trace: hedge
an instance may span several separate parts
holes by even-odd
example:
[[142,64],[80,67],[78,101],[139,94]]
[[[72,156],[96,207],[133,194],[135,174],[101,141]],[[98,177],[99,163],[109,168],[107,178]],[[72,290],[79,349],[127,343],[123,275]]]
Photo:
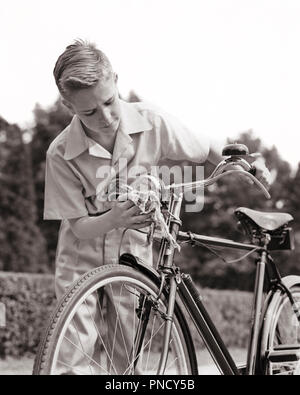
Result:
[[[52,275],[48,275],[0,272],[0,301],[6,305],[6,327],[0,329],[0,357],[4,358],[7,356],[19,357],[24,356],[34,356],[39,342],[40,336],[51,312],[55,306],[56,302],[54,294],[54,279]],[[236,347],[246,347],[247,341],[249,337],[249,324],[251,305],[251,294],[239,291],[225,291],[206,289],[202,289],[204,303],[212,317],[227,346]],[[198,347],[202,346],[200,338],[195,329],[193,323],[191,326],[194,338]]]
[[48,317],[55,306],[54,287],[53,276],[49,275],[25,273],[20,273],[0,272],[0,302],[4,303],[6,308],[6,327],[0,329],[0,357],[12,356],[16,357],[25,356],[32,356],[36,351],[41,333]]
[[[248,344],[250,332],[251,313],[252,303],[252,294],[248,292],[231,290],[217,290],[204,288],[200,290],[203,299],[203,303],[206,308],[227,347],[231,347],[246,348]],[[194,325],[191,322],[192,332],[196,345],[202,345],[202,341],[201,341]]]

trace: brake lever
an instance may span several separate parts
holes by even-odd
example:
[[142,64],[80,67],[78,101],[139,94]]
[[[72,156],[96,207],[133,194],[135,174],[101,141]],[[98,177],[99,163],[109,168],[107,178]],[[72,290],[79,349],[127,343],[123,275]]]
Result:
[[[271,199],[271,196],[265,187],[255,176],[256,172],[256,168],[252,167],[245,159],[238,157],[231,157],[225,160],[224,160],[219,164],[215,170],[207,180],[209,183],[220,178],[226,174],[238,173],[246,176],[252,180],[262,191],[267,199]],[[237,170],[225,170],[229,167],[234,165],[239,166],[243,168],[243,170],[235,169]]]
[[243,168],[246,172],[248,172],[252,170],[252,166],[244,159],[240,157],[232,156],[226,159],[225,159],[219,163],[213,172],[208,178],[211,179],[214,177],[224,173],[228,171],[227,169],[231,167],[232,166],[239,166]]
[[[251,179],[262,191],[267,199],[270,199],[271,197],[271,196],[268,191],[265,187],[251,172],[251,170],[247,172],[248,171],[238,170],[232,170],[232,172],[239,172],[239,173],[244,175]],[[255,170],[257,169],[253,168],[251,168]]]
[[[256,175],[256,168],[252,166],[251,165],[246,159],[239,157],[235,156],[227,158],[225,161],[222,161],[227,163],[225,164],[223,168],[223,172],[225,172],[227,167],[234,165],[242,167],[245,170],[232,170],[234,171],[238,171],[252,180],[262,191],[267,199],[268,199],[272,198],[265,186],[255,177]],[[259,157],[263,157],[259,154],[253,153],[255,154],[250,154],[246,155],[247,158],[251,158],[255,160]]]

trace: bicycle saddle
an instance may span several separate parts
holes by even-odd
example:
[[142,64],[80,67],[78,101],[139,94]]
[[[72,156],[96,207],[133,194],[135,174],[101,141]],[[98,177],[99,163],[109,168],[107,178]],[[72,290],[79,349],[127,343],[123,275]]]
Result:
[[269,231],[274,231],[293,220],[293,218],[290,214],[286,213],[282,213],[266,212],[257,211],[247,208],[241,207],[234,211],[239,218],[242,215],[249,218],[258,226]]

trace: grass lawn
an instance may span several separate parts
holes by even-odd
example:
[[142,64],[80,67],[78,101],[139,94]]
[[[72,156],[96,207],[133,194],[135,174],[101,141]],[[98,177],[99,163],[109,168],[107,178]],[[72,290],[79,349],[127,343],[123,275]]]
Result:
[[20,358],[13,358],[9,357],[3,360],[0,360],[0,375],[31,375],[34,361],[33,358],[26,358],[28,357]]
[[[33,358],[20,358],[18,359],[9,357],[4,360],[0,360],[0,375],[31,375],[34,361]],[[219,373],[212,360],[207,350],[199,350],[197,353],[198,362],[199,366],[199,374],[217,374]],[[230,352],[234,359],[237,363],[241,363],[245,362],[246,358],[246,350],[240,349],[231,349]]]
[[[198,366],[199,374],[202,375],[216,375],[220,374],[218,369],[214,363],[209,353],[206,349],[202,349],[204,350],[198,350],[197,353]],[[237,365],[241,365],[246,364],[247,352],[247,350],[243,349],[229,349],[230,353]]]

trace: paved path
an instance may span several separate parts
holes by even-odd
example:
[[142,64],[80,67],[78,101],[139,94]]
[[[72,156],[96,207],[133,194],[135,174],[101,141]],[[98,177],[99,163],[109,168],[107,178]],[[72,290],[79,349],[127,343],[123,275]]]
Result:
[[[12,358],[8,358],[5,360],[0,361],[0,375],[32,375],[33,360],[28,358],[23,358],[19,360]],[[219,375],[219,371],[215,366],[211,365],[203,365],[199,367],[199,375]]]
[[[4,360],[0,360],[0,375],[32,375],[33,358],[13,358],[9,357]],[[199,375],[218,375],[220,374],[216,366],[214,365],[212,360],[209,354],[206,350],[200,350],[197,354],[199,366]],[[236,361],[241,361],[245,360],[246,351],[239,349],[230,350],[233,356]]]

